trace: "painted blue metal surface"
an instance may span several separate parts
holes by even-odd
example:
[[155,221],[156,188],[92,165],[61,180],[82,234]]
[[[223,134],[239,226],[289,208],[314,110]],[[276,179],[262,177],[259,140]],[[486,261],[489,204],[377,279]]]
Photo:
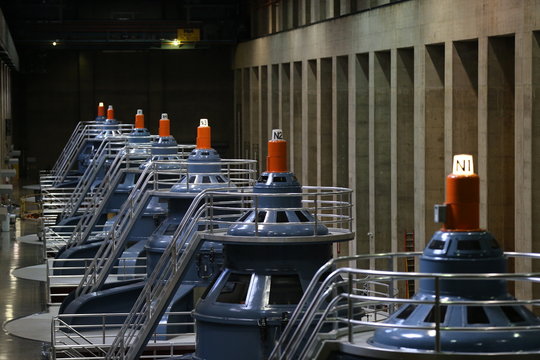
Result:
[[[65,248],[60,249],[55,257],[57,260],[61,259],[70,260],[65,262],[59,261],[54,262],[54,275],[78,275],[82,274],[86,266],[83,262],[75,261],[71,259],[82,259],[93,258],[101,245],[116,219],[116,215],[108,220],[106,215],[112,213],[117,213],[122,205],[126,200],[129,194],[134,187],[137,180],[137,174],[133,173],[126,173],[126,174],[114,191],[111,198],[104,200],[108,202],[104,208],[100,217],[95,227],[103,225],[102,233],[84,240],[84,244],[67,249]],[[157,198],[152,198],[146,207],[141,217],[135,224],[131,231],[129,242],[131,244],[141,240],[145,240],[155,229],[160,222],[164,218],[167,211],[166,204],[160,203]],[[139,129],[135,128],[128,136],[128,146],[121,151],[130,151],[130,156],[147,158],[151,155],[146,148],[131,148],[132,145],[150,144],[151,140],[149,132],[145,129]],[[80,216],[75,216],[64,220],[58,225],[76,225],[80,219]],[[170,151],[172,154],[172,147]]]
[[[197,331],[196,353],[192,355],[193,359],[209,360],[248,359],[265,359],[269,354],[275,342],[283,330],[309,282],[319,267],[332,257],[331,242],[309,245],[295,243],[294,236],[315,236],[328,234],[328,229],[323,225],[313,226],[314,217],[307,210],[302,210],[302,196],[279,196],[279,194],[301,193],[302,189],[294,175],[290,172],[276,173],[264,172],[254,188],[254,192],[262,195],[257,198],[256,210],[249,211],[227,230],[231,237],[253,237],[253,243],[235,244],[233,238],[224,244],[225,268],[206,294],[202,297],[194,312]],[[283,237],[290,238],[290,243],[275,245],[261,243],[259,237]]]
[[[203,189],[225,187],[229,181],[226,175],[222,173],[219,154],[213,149],[196,149],[191,152],[187,162],[187,175],[177,184],[172,187],[171,192],[184,195],[161,198],[155,197],[151,200],[162,205],[165,199],[168,211],[167,216],[157,228],[152,228],[153,233],[147,235],[145,241],[134,242],[122,255],[119,260],[119,272],[125,275],[130,275],[129,271],[123,269],[125,265],[133,265],[135,260],[126,260],[127,257],[147,257],[147,277],[154,270],[154,266],[172,239],[177,228],[196,194]],[[61,308],[61,312],[78,314],[87,313],[120,312],[126,313],[130,311],[146,280],[132,282],[111,284],[99,291],[82,296],[76,299],[67,299]],[[207,286],[213,277],[222,267],[222,245],[208,241],[199,251],[196,258],[192,263],[188,275],[179,287],[167,311],[191,311],[194,306],[194,296],[193,292],[196,287]],[[156,162],[174,156],[171,149],[176,149],[176,143],[172,137],[162,138],[152,148],[152,157]],[[181,318],[164,316],[157,329],[157,333],[164,334],[193,331],[192,327],[181,325],[170,325],[174,323],[191,320]],[[92,323],[89,319],[72,318],[72,324],[87,324]],[[169,170],[170,166],[164,164],[159,170]],[[115,302],[114,306],[106,305],[110,302]],[[149,166],[150,162],[140,166]]]
[[[540,350],[540,344],[537,340],[540,335],[538,331],[516,330],[473,331],[475,327],[503,327],[539,325],[540,320],[524,306],[489,305],[489,300],[510,300],[514,299],[509,293],[506,281],[494,279],[471,280],[463,279],[450,280],[442,278],[439,282],[439,289],[441,304],[439,308],[441,327],[463,327],[464,331],[441,331],[441,350],[452,352],[512,352]],[[434,235],[424,251],[420,261],[420,271],[428,273],[506,273],[506,260],[498,244],[491,234],[485,231],[469,232],[450,232],[438,231]],[[433,350],[435,345],[435,331],[397,328],[385,328],[376,330],[371,342],[375,346],[393,349],[403,348],[425,350]],[[422,326],[433,326],[435,321],[435,308],[433,304],[422,304],[418,305],[405,305],[390,317],[387,323],[399,325]],[[419,300],[434,301],[436,286],[434,279],[422,279],[420,283],[420,287],[414,299]],[[444,305],[444,301],[479,301],[474,305]]]

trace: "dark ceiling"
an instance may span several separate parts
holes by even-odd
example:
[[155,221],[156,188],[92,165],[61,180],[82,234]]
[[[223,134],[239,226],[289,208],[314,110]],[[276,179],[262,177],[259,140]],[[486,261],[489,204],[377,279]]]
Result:
[[[67,49],[172,49],[209,47],[218,44],[233,44],[249,37],[249,0],[69,0],[0,0],[0,6],[8,23],[17,48],[50,48],[54,46]],[[167,48],[168,44],[179,36],[178,29],[190,32],[194,30],[200,32],[200,40],[195,43],[186,43]]]

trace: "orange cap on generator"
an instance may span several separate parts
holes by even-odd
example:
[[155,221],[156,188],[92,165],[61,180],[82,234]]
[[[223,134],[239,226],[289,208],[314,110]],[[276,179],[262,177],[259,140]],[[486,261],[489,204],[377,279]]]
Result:
[[468,231],[479,230],[479,205],[480,201],[479,192],[479,176],[473,172],[472,156],[468,155],[456,155],[454,158],[454,169],[453,173],[449,174],[446,179],[446,220],[442,229],[456,231]]
[[142,109],[138,109],[136,114],[135,117],[135,128],[137,129],[141,129],[145,127],[144,120],[144,116],[143,111]]
[[268,141],[268,155],[266,161],[267,172],[277,173],[278,172],[287,172],[287,142],[283,138],[283,133],[281,129],[272,129],[272,139]]
[[161,118],[159,122],[159,136],[162,137],[166,137],[170,136],[170,121],[168,117],[167,113],[162,113]]
[[105,115],[105,109],[104,104],[103,102],[99,102],[98,107],[98,114],[96,114],[100,117],[104,117]]
[[210,149],[211,147],[211,128],[208,124],[208,119],[200,119],[200,124],[198,128],[197,129],[196,148],[199,149]]
[[107,111],[107,119],[112,119],[110,120],[114,119],[114,110],[112,105],[109,105]]

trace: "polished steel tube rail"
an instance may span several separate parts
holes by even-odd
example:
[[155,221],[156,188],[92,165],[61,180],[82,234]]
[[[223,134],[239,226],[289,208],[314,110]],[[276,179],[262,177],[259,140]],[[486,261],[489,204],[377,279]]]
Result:
[[[391,313],[390,309],[406,304],[432,304],[436,307],[453,305],[490,306],[508,305],[512,306],[523,305],[536,307],[540,306],[540,299],[516,300],[478,301],[467,300],[459,301],[441,300],[441,296],[437,291],[439,287],[435,285],[436,293],[433,301],[411,299],[397,297],[392,289],[399,281],[410,280],[433,279],[437,285],[442,280],[479,280],[484,279],[535,283],[540,282],[540,273],[520,273],[458,274],[405,272],[391,271],[395,259],[420,256],[422,252],[409,252],[351,256],[333,259],[320,269],[312,280],[301,301],[271,354],[268,360],[302,359],[313,358],[322,342],[318,341],[323,324],[332,323],[335,329],[341,326],[342,332],[336,332],[350,343],[354,343],[354,335],[358,332],[387,327],[394,328],[405,328],[432,331],[434,336],[434,354],[442,353],[440,345],[440,333],[446,331],[494,331],[517,330],[540,330],[540,326],[482,327],[469,328],[442,326],[440,319],[430,326],[416,326],[389,324],[383,322]],[[359,261],[373,260],[388,259],[389,271],[362,269],[348,266],[337,269],[326,275],[340,263],[350,264]],[[509,258],[532,260],[540,260],[540,254],[508,252],[504,254]],[[391,284],[388,294],[376,293],[371,285],[375,281]],[[359,320],[354,315],[360,309],[371,315]],[[334,315],[346,307],[346,316]],[[334,292],[340,287],[347,289],[339,293]],[[377,318],[372,314],[378,314]]]
[[[322,212],[315,212],[313,222],[292,222],[288,224],[314,225],[314,235],[305,236],[305,241],[313,241],[315,237],[320,238],[315,229],[320,217],[331,217],[334,210],[334,220],[325,219],[325,224],[335,232],[332,236],[339,237],[342,232],[353,237],[350,199],[352,190],[341,188],[305,187],[302,193],[278,194],[269,194],[253,193],[253,188],[223,189],[215,189],[204,191],[196,196],[173,236],[173,240],[169,244],[146,283],[131,312],[106,355],[106,359],[137,359],[148,340],[149,336],[154,330],[174,293],[174,289],[183,276],[191,260],[202,242],[218,235],[223,242],[226,237],[226,231],[221,225],[235,223],[235,219],[247,211],[259,212],[258,202],[259,197],[277,196],[284,197],[302,197],[316,208],[323,208]],[[239,212],[232,215],[233,219],[224,221],[221,216],[213,216],[225,210]],[[350,201],[336,201],[324,200],[325,197],[333,198],[342,196]],[[207,225],[206,231],[195,232],[199,224]],[[286,241],[288,238],[273,238],[278,241]],[[257,241],[257,235],[247,241]],[[231,206],[237,198],[236,206]],[[256,230],[260,224],[254,223]],[[301,241],[297,236],[294,241]],[[242,239],[234,237],[235,241]],[[302,207],[295,210],[306,209]]]

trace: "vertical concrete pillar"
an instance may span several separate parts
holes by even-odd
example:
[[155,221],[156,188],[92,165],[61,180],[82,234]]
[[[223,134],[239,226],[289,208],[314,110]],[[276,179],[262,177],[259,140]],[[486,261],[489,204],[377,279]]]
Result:
[[[324,4],[324,12],[322,16],[322,20],[327,19],[333,18],[335,15],[335,13],[339,14],[339,0],[321,0]],[[338,6],[337,12],[334,10],[336,10],[335,6]]]
[[414,94],[414,50],[410,48],[396,50],[394,55],[395,61],[394,73],[392,85],[392,138],[394,139],[392,149],[394,153],[392,157],[393,164],[392,169],[393,174],[392,195],[392,251],[404,251],[404,234],[414,232]]
[[[540,89],[538,82],[540,78],[540,38],[537,33],[530,32],[530,22],[520,23],[521,29],[515,33],[514,62],[514,72],[515,78],[514,87],[514,114],[515,168],[514,172],[515,214],[515,250],[519,252],[540,252],[538,232],[534,226],[540,218],[540,211],[538,191],[540,183],[539,161],[537,157],[540,153],[537,139],[540,135],[540,114],[537,100]],[[540,297],[540,284],[529,284],[517,283],[515,289],[516,297],[520,299],[536,299]],[[536,261],[517,260],[515,264],[515,271],[521,273],[540,272],[540,263]]]
[[234,117],[233,121],[234,131],[234,147],[233,151],[235,157],[240,157],[242,152],[242,145],[241,141],[242,137],[242,126],[243,122],[242,113],[242,70],[237,68],[234,72]]
[[[424,152],[418,160],[423,168],[424,176],[416,180],[423,184],[424,194],[424,205],[417,201],[415,205],[417,210],[422,212],[423,225],[415,231],[416,250],[422,250],[435,231],[440,228],[442,224],[434,224],[433,205],[445,202],[445,179],[447,174],[445,152],[445,117],[450,107],[446,105],[445,81],[449,78],[445,74],[445,68],[448,72],[449,67],[445,65],[445,45],[440,45],[429,45],[425,47],[425,52],[423,57],[424,65],[423,77],[425,90],[421,95],[424,111],[420,114],[424,132],[417,138],[422,141],[417,146],[418,152]],[[417,190],[422,191],[419,184]]]
[[280,109],[278,126],[283,130],[285,138],[288,142],[289,150],[289,164],[293,155],[292,151],[291,130],[291,82],[290,75],[291,63],[280,64],[279,71],[279,105]]
[[488,145],[488,55],[488,37],[480,37],[478,40],[478,158],[474,159],[475,171],[480,176],[480,228],[487,228],[488,224],[488,161],[489,146]]
[[311,23],[311,1],[313,0],[298,0],[299,4],[298,8],[299,8],[298,14],[299,14],[298,20],[298,24],[299,26],[303,26],[308,24]]
[[332,92],[333,87],[332,76],[332,58],[323,58],[319,60],[319,69],[317,98],[318,102],[317,113],[317,184],[324,186],[331,186],[333,177],[332,150],[333,152],[332,117]]
[[310,2],[310,7],[309,9],[310,13],[310,17],[311,23],[319,21],[321,18],[321,14],[320,1],[322,0],[305,0]]
[[[349,105],[348,107],[349,99],[349,56],[340,56],[333,59],[332,80],[332,87],[334,90],[332,93],[332,132],[333,136],[332,143],[332,185],[337,186],[345,187],[349,186],[349,165],[348,154],[349,148],[348,144],[349,136]],[[350,254],[349,247],[349,243],[344,244],[337,244],[337,255],[346,255]]]
[[279,91],[280,87],[279,76],[279,64],[275,64],[270,67],[271,71],[269,75],[271,82],[269,85],[269,91],[268,102],[269,106],[268,111],[268,120],[267,137],[270,138],[271,130],[274,128],[281,128],[281,111]]
[[391,164],[390,152],[391,148],[390,135],[390,93],[391,85],[390,68],[391,62],[390,51],[381,51],[375,53],[374,62],[374,100],[373,159],[374,181],[374,230],[375,252],[387,252],[391,251]]
[[[368,78],[369,82],[368,117],[368,162],[369,206],[369,230],[367,234],[369,243],[369,253],[376,253],[375,238],[375,229],[377,216],[375,212],[376,208],[375,181],[376,176],[375,169],[375,100],[376,96],[375,79],[375,70],[376,56],[374,52],[369,52],[369,73]],[[374,266],[373,261],[370,261],[370,267]]]
[[452,168],[451,165],[454,153],[453,146],[453,112],[454,108],[453,103],[454,96],[453,91],[453,85],[454,81],[453,77],[454,71],[453,65],[454,61],[454,47],[452,41],[448,41],[444,43],[445,48],[444,53],[445,58],[444,63],[444,86],[445,94],[444,105],[445,105],[444,118],[444,173],[449,174]]
[[276,32],[277,19],[276,18],[276,4],[272,3],[268,4],[264,8],[266,12],[267,24],[267,26],[265,34],[271,34],[275,32]]
[[302,62],[294,62],[292,65],[292,111],[292,134],[291,169],[298,178],[303,180],[303,157],[303,128],[303,103],[302,87],[303,83],[302,68]]
[[[519,66],[516,72],[516,97],[517,105],[516,110],[523,113],[516,112],[516,131],[520,131],[517,127],[520,122],[524,120],[524,131],[516,134],[522,142],[517,142],[525,154],[530,148],[530,185],[530,190],[527,186],[527,163],[524,159],[515,165],[522,165],[524,171],[516,180],[516,187],[522,184],[524,188],[516,189],[516,193],[522,196],[519,200],[520,208],[523,213],[520,217],[525,224],[521,227],[531,229],[531,233],[524,234],[524,239],[517,237],[516,250],[525,251],[540,252],[540,233],[534,226],[540,222],[540,32],[535,31],[530,39],[525,33],[520,44],[521,48],[516,48],[519,61]],[[540,295],[540,286],[533,286],[533,298],[538,299]],[[532,272],[540,272],[540,263],[536,260],[532,265]],[[531,69],[531,84],[527,81],[528,69]],[[531,195],[531,205],[527,204],[527,192]],[[531,216],[530,220],[526,218],[526,212],[530,209]],[[530,138],[526,132],[527,128],[531,129]],[[525,241],[530,237],[531,243]],[[532,56],[527,57],[528,53]]]
[[308,60],[305,73],[307,85],[305,89],[307,89],[306,106],[306,118],[304,135],[306,135],[303,139],[306,149],[304,160],[305,167],[303,184],[317,184],[317,144],[318,140],[317,123],[317,114],[318,110],[317,103],[317,60]]
[[488,150],[487,166],[488,208],[487,227],[499,242],[505,251],[515,251],[514,236],[514,146],[514,106],[515,80],[514,69],[515,65],[514,58],[514,37],[505,37],[489,38],[487,63],[488,71],[488,100],[487,104],[488,120],[487,146]]
[[390,119],[389,129],[390,141],[390,214],[390,252],[398,252],[398,234],[397,219],[398,209],[397,205],[398,197],[397,193],[398,183],[398,173],[397,164],[398,148],[397,143],[398,139],[397,120],[398,112],[397,105],[398,101],[397,96],[398,89],[397,80],[397,49],[394,48],[390,50]]
[[242,139],[241,156],[245,158],[249,159],[253,158],[251,151],[251,137],[252,121],[251,112],[250,75],[250,69],[245,67],[242,71],[242,117],[243,121],[242,128]]
[[260,125],[260,92],[259,69],[258,67],[251,67],[250,77],[251,107],[250,106],[251,114],[250,118],[251,122],[251,131],[250,135],[251,153],[251,158],[255,160],[260,160],[260,153],[259,149],[260,133],[261,126]]
[[351,158],[355,164],[355,196],[354,201],[356,208],[355,216],[356,220],[356,253],[361,254],[368,254],[371,250],[368,234],[371,230],[371,204],[373,200],[371,196],[370,183],[372,179],[370,161],[372,144],[369,140],[372,127],[370,124],[372,119],[370,108],[371,99],[370,90],[372,82],[370,80],[370,54],[359,54],[354,56],[354,96],[350,106],[356,105],[350,110],[355,115],[350,118],[354,119],[354,133],[351,128],[351,132],[354,136],[353,147],[354,151]]
[[269,78],[268,74],[270,66],[265,65],[260,67],[260,91],[259,96],[260,100],[259,123],[260,121],[259,134],[259,162],[262,166],[266,163],[267,147],[267,142],[269,138],[268,132],[269,116],[269,98],[270,94],[269,89]]
[[[348,101],[347,131],[348,171],[348,185],[353,191],[352,204],[351,214],[353,218],[353,230],[356,231],[358,223],[358,220],[356,215],[357,209],[357,204],[355,200],[356,192],[356,176],[357,172],[356,159],[356,96],[356,73],[357,69],[356,60],[356,55],[348,55],[348,88],[347,93]],[[349,254],[357,254],[356,240],[349,242]]]
[[284,1],[276,3],[275,3],[270,6],[272,10],[273,27],[272,30],[273,33],[284,30],[283,29],[283,9],[282,11]]
[[[473,155],[473,159],[478,159],[478,41],[474,40],[472,41],[460,41],[454,42],[452,58],[452,151],[451,155],[463,153]],[[451,157],[446,162],[451,165]]]
[[349,56],[338,56],[335,61],[334,80],[335,82],[333,95],[334,99],[333,104],[333,125],[332,130],[333,136],[333,165],[334,171],[332,183],[336,186],[345,187],[349,186],[350,181],[349,176],[349,165],[348,142],[350,129],[349,128]]
[[426,102],[427,92],[426,81],[427,53],[426,48],[422,45],[418,45],[414,47],[414,66],[415,70],[414,75],[415,92],[414,103],[414,118],[413,122],[414,126],[414,149],[413,153],[414,159],[414,214],[415,222],[414,226],[415,240],[415,250],[419,249],[421,244],[425,244],[426,210],[425,212],[426,202],[426,158],[425,143],[427,139],[426,134]]

